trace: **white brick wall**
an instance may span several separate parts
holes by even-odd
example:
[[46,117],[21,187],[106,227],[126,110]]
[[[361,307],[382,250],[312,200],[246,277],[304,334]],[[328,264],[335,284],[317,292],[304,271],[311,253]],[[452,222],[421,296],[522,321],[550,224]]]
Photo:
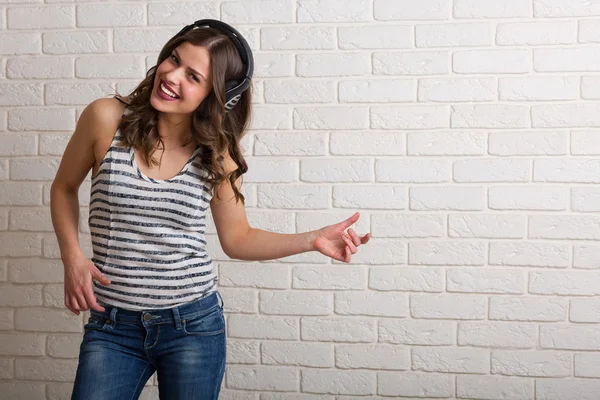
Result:
[[[282,233],[302,232],[343,220],[356,210],[362,213],[355,230],[374,236],[346,265],[312,253],[252,264],[228,259],[221,250],[214,225],[208,225],[209,252],[217,260],[228,328],[228,365],[221,398],[227,400],[369,400],[393,397],[428,399],[598,400],[600,385],[600,223],[600,2],[587,0],[176,0],[103,1],[97,0],[0,0],[0,399],[69,399],[85,315],[75,316],[64,308],[62,265],[49,214],[49,187],[82,108],[94,99],[134,87],[154,61],[164,42],[184,25],[200,18],[223,19],[245,34],[255,54],[254,119],[244,145],[250,170],[245,180],[249,221],[253,226]],[[87,218],[88,182],[81,189],[80,239],[85,253],[91,255]],[[156,377],[147,384],[141,399],[158,400]]]

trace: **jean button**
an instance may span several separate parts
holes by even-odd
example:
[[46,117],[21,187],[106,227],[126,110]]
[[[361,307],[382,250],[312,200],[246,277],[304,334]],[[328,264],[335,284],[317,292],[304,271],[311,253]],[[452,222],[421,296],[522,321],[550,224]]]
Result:
[[152,315],[150,314],[145,314],[143,317],[143,318],[145,322],[149,322],[152,318]]

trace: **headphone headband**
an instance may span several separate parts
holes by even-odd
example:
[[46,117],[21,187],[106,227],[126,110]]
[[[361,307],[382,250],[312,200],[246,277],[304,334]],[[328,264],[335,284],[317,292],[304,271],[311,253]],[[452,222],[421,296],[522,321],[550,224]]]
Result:
[[234,107],[239,101],[243,92],[250,87],[253,71],[253,57],[252,52],[247,42],[241,34],[233,27],[221,21],[212,19],[204,19],[196,21],[192,24],[186,26],[178,33],[174,37],[178,37],[191,30],[197,28],[203,28],[208,27],[216,29],[228,37],[237,49],[245,68],[243,81],[231,80],[225,83],[226,92],[225,90],[226,99],[225,108],[227,112]]

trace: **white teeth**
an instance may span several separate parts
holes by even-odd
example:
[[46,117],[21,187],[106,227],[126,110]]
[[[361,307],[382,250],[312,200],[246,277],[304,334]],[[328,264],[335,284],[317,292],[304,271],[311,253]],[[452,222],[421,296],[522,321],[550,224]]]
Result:
[[162,82],[161,81],[160,88],[161,90],[169,96],[173,98],[177,98],[177,95],[174,93],[170,91],[166,88]]

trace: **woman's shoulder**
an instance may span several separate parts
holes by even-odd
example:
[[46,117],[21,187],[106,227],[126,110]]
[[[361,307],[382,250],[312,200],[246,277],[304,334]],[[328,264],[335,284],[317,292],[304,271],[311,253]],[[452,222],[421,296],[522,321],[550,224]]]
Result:
[[117,129],[126,106],[114,98],[100,98],[93,101],[86,106],[81,115],[78,122],[78,126],[87,131],[98,139],[106,137],[112,137]]

